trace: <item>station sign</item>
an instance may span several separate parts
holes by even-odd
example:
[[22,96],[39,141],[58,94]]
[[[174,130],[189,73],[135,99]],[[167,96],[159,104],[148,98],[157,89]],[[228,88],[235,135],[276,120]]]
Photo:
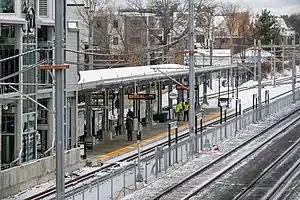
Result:
[[[189,89],[189,85],[176,85],[176,90],[188,90]],[[195,89],[195,90],[199,90],[199,85],[194,85]]]
[[203,118],[203,113],[197,113],[196,116],[198,120],[199,118],[199,120]]
[[107,106],[95,105],[90,105],[92,106],[87,106],[87,108],[92,110],[95,111],[101,111],[107,108],[105,107]]
[[128,99],[138,99],[142,100],[140,99],[147,100],[155,100],[156,98],[156,94],[128,94]]
[[174,130],[174,129],[178,128],[178,126],[177,121],[174,121],[169,123],[170,127],[170,130]]
[[221,107],[228,107],[229,98],[219,98],[218,106]]

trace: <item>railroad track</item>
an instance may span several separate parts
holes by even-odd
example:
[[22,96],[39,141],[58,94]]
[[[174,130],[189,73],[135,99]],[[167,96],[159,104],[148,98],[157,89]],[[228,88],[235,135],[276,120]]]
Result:
[[299,169],[300,163],[299,159],[300,157],[300,147],[299,149],[300,142],[299,138],[295,143],[288,148],[283,154],[272,163],[249,185],[233,199],[235,200],[240,200],[244,199],[251,200],[249,199],[273,200],[275,195],[277,194],[277,190],[281,187],[288,178],[292,176],[297,169]]
[[[251,156],[258,152],[270,142],[277,138],[294,125],[298,123],[300,119],[299,115],[300,113],[300,109],[298,109],[282,118],[280,121],[273,124],[248,140],[244,142],[232,150],[226,153],[212,162],[200,169],[194,172],[188,176],[184,179],[168,188],[159,194],[153,199],[157,200],[159,199],[164,200],[168,199],[171,200],[180,199],[184,200],[189,199],[196,197],[193,199],[209,199],[206,195],[200,196],[202,197],[196,196],[201,192],[216,182],[242,163]],[[270,133],[273,135],[271,137],[265,138],[265,135]],[[216,187],[212,192],[216,192],[220,188]],[[214,198],[217,199],[233,199],[228,197],[226,198]],[[255,145],[251,145],[254,143]]]
[[[69,181],[66,181],[65,185],[65,189],[71,188],[75,186],[78,183],[91,179],[95,178],[95,175],[99,172],[107,170],[117,165],[115,164],[117,163],[111,163],[105,165],[98,169],[90,172],[81,176],[75,178]],[[35,200],[42,199],[55,194],[56,190],[54,186],[44,191],[31,196],[25,199],[26,200]],[[157,146],[167,147],[168,145],[168,141],[165,141],[153,147],[141,151],[141,157],[143,157],[147,155],[152,153],[153,154]],[[210,123],[204,122],[203,130],[204,130],[209,127],[214,126],[219,124],[219,119],[215,119],[208,122]],[[126,161],[130,162],[136,160],[137,158],[137,153],[121,159],[117,162],[122,162]],[[189,137],[189,133],[187,130],[186,132],[178,137],[178,141],[185,139]],[[281,97],[291,92],[291,90],[276,96],[272,98],[269,100],[273,100]],[[244,113],[249,111],[252,110],[252,106],[247,108],[243,110],[243,114]],[[235,113],[227,116],[227,120],[231,119],[235,117]],[[175,142],[175,138],[174,138],[170,141],[173,143]]]

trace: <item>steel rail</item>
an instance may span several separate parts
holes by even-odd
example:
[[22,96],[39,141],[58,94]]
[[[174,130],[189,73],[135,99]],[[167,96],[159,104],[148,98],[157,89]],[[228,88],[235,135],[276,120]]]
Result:
[[[299,150],[298,149],[300,143],[300,139],[299,139],[291,146],[272,163],[253,181],[241,192],[236,196],[235,196],[234,200],[236,200],[243,199],[246,195],[250,193],[252,189],[254,189],[259,183],[262,180],[269,174],[274,171],[277,166],[283,163],[284,163],[284,161],[288,159],[291,154],[294,153],[295,150]],[[276,192],[275,187],[271,194]],[[291,175],[291,172],[288,174]],[[300,163],[297,165],[298,166]],[[293,172],[295,169],[292,171]],[[268,197],[267,199],[269,199]]]
[[[299,176],[299,174],[300,160],[297,160],[294,164],[282,177],[268,192],[262,199],[263,200],[270,200],[279,199],[279,196],[284,192],[284,188],[282,188],[286,182],[290,179],[294,179],[296,177],[293,177],[294,175]],[[295,187],[292,192],[289,195],[293,193],[294,191]]]
[[[270,126],[266,128],[262,131],[236,147],[208,164],[202,168],[193,173],[181,181],[175,184],[161,193],[157,195],[154,199],[155,200],[161,199],[162,197],[167,196],[177,189],[180,189],[181,186],[194,178],[195,178],[208,169],[214,165],[227,158],[240,149],[271,130],[272,130],[280,125],[282,126],[283,125],[279,123],[285,122],[293,116],[293,118],[295,114],[299,114],[300,108],[286,115],[281,119]],[[212,178],[207,181],[202,185],[194,190],[190,193],[185,196],[182,200],[186,200],[191,198],[210,185],[215,181],[232,169],[238,165],[241,162],[246,159],[251,155],[252,155],[260,149],[264,147],[266,143],[270,142],[272,140],[282,133],[290,127],[290,125],[297,123],[300,118],[300,117],[297,117],[295,121],[294,119],[290,124],[274,135],[265,141],[254,149],[232,164],[228,166],[221,172]]]
[[[95,174],[101,171],[106,170],[116,165],[115,163],[111,163],[109,164],[104,166],[96,170],[90,172],[74,179],[66,182],[65,189],[75,186],[73,185],[75,184],[95,177]],[[31,196],[25,199],[26,200],[36,200],[44,198],[49,196],[55,194],[56,190],[55,187],[54,187],[49,188],[49,189],[39,193]],[[168,141],[165,141],[153,147],[151,147],[142,151],[141,152],[141,157],[142,157],[149,154],[154,152],[157,147],[160,146],[164,147],[168,146]],[[132,155],[131,155],[121,159],[116,162],[122,162],[126,161],[130,162],[135,160],[136,158],[137,160],[137,153]],[[211,122],[203,126],[203,130],[207,129],[209,127],[219,124],[219,120],[220,119],[216,118],[213,120],[211,120]],[[184,139],[190,136],[189,135],[188,129],[186,132],[178,137],[179,141],[180,140]],[[276,96],[272,98],[269,100],[273,100],[285,95],[291,92],[291,90]],[[252,107],[249,107],[245,109],[244,108],[243,113],[244,113],[248,112],[252,110]],[[227,120],[231,119],[235,117],[235,113],[234,113],[230,115],[229,114]],[[170,141],[173,143],[175,142],[175,138],[174,138]],[[196,129],[200,131],[200,127]],[[299,87],[296,88],[300,88],[300,85]]]

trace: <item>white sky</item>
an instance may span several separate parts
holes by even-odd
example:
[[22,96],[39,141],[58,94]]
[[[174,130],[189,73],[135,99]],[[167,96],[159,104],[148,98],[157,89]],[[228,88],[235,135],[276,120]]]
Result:
[[[300,0],[222,0],[214,0],[217,2],[223,2],[225,3],[230,2],[234,2],[240,5],[245,9],[249,9],[253,12],[261,12],[259,11],[266,8],[269,10],[271,10],[274,15],[281,15],[286,14],[290,15],[291,14],[300,12]],[[126,4],[127,0],[108,0],[106,1],[111,1],[116,3],[116,5],[119,5],[126,6]],[[146,1],[148,0],[143,0]]]

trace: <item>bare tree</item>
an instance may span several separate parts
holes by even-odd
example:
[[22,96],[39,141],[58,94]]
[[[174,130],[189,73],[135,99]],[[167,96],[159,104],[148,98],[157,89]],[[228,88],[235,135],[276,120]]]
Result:
[[[182,2],[179,0],[153,0],[147,5],[143,3],[143,0],[128,0],[127,4],[130,9],[135,12],[132,13],[133,16],[140,19],[143,23],[143,25],[149,32],[158,42],[159,45],[167,45],[169,41],[171,40],[170,36],[179,39],[186,35],[187,31],[187,20],[182,20],[184,15],[187,15],[186,11],[187,5],[187,1]],[[146,17],[150,15],[157,17],[157,26],[154,25],[154,27],[148,23],[148,17]],[[169,48],[170,47],[166,46],[163,50],[163,55],[166,55]],[[180,30],[181,27],[185,27],[184,28]],[[182,26],[183,23],[186,26]]]
[[228,3],[227,4],[221,3],[219,7],[220,9],[220,13],[224,18],[228,32],[228,33],[230,37],[230,45],[232,46],[233,41],[233,36],[235,33],[237,29],[237,14],[239,11],[239,6],[238,4]]
[[195,26],[196,34],[198,33],[196,32],[203,33],[204,36],[203,40],[207,42],[201,45],[207,49],[209,45],[207,40],[211,39],[212,33],[211,35],[212,30],[214,27],[214,16],[216,7],[217,7],[213,0],[198,0],[196,3],[195,10],[196,8],[195,17]]

